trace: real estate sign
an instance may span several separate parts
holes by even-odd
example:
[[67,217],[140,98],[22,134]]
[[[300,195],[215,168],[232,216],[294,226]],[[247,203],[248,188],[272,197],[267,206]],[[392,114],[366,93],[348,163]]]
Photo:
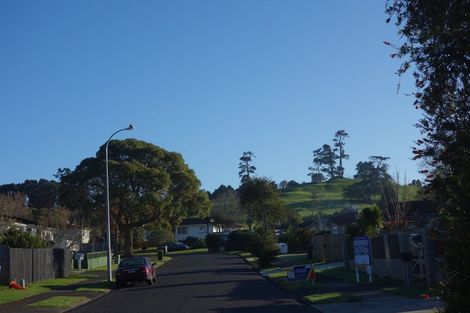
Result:
[[356,237],[353,239],[354,253],[355,264],[356,266],[361,265],[370,265],[370,256],[369,241],[368,237],[364,236],[360,236],[362,237]]
[[306,265],[299,265],[293,266],[292,271],[289,271],[288,274],[288,280],[306,280],[310,271],[313,266],[312,264],[308,264]]

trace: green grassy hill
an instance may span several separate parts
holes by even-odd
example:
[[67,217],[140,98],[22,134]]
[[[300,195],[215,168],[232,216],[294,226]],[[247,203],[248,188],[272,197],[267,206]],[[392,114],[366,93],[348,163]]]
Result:
[[[301,213],[302,217],[307,217],[312,215],[312,209],[314,214],[329,215],[344,208],[355,208],[360,209],[374,204],[379,201],[379,196],[375,197],[372,202],[366,203],[359,200],[347,198],[342,194],[344,190],[356,181],[353,179],[336,179],[325,182],[313,184],[314,183],[303,184],[293,187],[288,187],[280,193],[281,199],[290,207],[296,209]],[[402,187],[400,194],[406,195],[406,200],[414,200],[417,198],[418,188],[414,186]],[[319,200],[314,206],[311,199],[311,193],[315,188],[319,193]]]

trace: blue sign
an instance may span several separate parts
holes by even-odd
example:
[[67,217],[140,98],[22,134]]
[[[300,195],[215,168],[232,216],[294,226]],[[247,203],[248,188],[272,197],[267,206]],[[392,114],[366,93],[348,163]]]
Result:
[[355,237],[353,240],[355,265],[370,265],[370,256],[369,241],[368,237],[364,236],[360,237]]
[[293,266],[293,267],[292,271],[288,273],[288,279],[291,280],[306,280],[309,272],[312,267],[312,264],[309,264],[305,265],[301,265]]

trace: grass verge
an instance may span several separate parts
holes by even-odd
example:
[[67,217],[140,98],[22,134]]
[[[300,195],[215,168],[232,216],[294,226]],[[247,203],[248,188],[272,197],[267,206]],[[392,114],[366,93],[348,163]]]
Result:
[[30,304],[29,305],[29,306],[36,307],[53,307],[68,308],[72,306],[76,305],[89,299],[85,297],[69,296],[55,296],[45,300]]
[[11,289],[5,286],[0,286],[0,304],[2,304],[19,300],[52,290],[56,289],[81,282],[88,278],[79,278],[75,277],[73,278],[64,278],[44,280],[27,285],[27,288],[22,290]]
[[421,286],[419,287],[389,287],[383,288],[383,291],[389,293],[410,298],[422,298],[424,294],[425,295],[429,295],[430,297],[434,297],[438,295],[437,291],[431,288],[425,286]]
[[193,254],[199,254],[208,253],[208,249],[206,248],[197,248],[195,249],[190,249],[174,251],[169,252],[168,255],[176,255]]
[[[330,268],[322,270],[317,271],[319,274],[333,278],[337,280],[352,283],[356,283],[356,277],[355,270],[348,270],[341,267],[337,267],[335,268]],[[360,284],[372,284],[377,285],[394,284],[398,284],[401,282],[399,281],[388,277],[384,277],[376,275],[372,275],[372,283],[369,283],[369,279],[367,274],[363,272],[359,272],[359,278]]]
[[104,280],[99,282],[88,284],[83,285],[75,289],[76,292],[98,292],[105,293],[109,291],[114,287],[114,283]]
[[325,293],[315,294],[309,295],[304,297],[305,300],[312,304],[324,304],[329,303],[352,302],[359,302],[360,298],[356,296],[346,293],[330,292],[332,293]]

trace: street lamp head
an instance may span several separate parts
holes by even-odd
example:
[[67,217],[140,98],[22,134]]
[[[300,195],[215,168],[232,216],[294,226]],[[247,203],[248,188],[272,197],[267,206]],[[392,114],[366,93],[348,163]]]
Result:
[[129,126],[125,129],[128,130],[133,130],[134,127],[133,124],[129,124]]

